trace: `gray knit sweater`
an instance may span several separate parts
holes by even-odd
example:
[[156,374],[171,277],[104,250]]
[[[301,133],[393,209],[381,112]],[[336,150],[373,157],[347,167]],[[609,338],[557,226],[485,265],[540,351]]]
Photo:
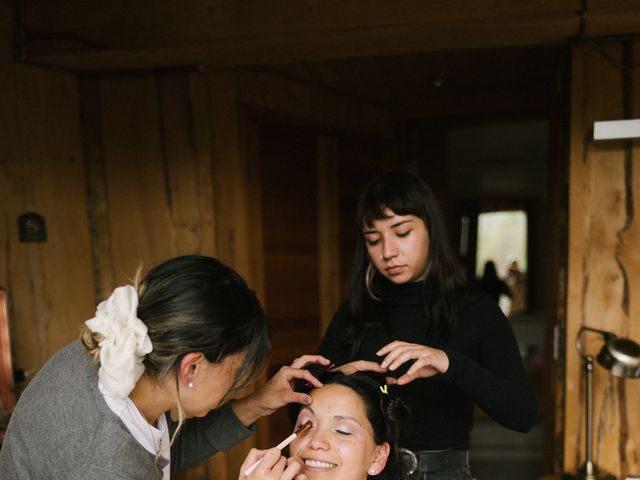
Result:
[[[120,479],[157,480],[162,478],[163,459],[157,460],[137,442],[122,422],[108,407],[98,388],[97,370],[79,342],[74,342],[56,353],[43,367],[22,394],[12,415],[0,453],[0,480],[64,479],[69,480],[110,480]],[[243,426],[227,405],[202,418],[193,418],[186,422],[171,450],[171,471],[196,465],[216,452],[226,450],[252,434],[253,430]],[[171,430],[176,426],[167,417]]]

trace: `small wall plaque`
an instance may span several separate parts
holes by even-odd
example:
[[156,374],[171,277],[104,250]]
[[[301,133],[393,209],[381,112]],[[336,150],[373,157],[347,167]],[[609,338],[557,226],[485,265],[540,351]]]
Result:
[[27,212],[20,215],[17,220],[18,222],[19,242],[31,243],[46,242],[47,238],[46,225],[44,217],[34,212]]

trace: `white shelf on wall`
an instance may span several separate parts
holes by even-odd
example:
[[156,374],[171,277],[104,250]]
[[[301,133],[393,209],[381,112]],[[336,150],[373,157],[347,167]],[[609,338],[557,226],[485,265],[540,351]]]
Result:
[[631,119],[627,120],[598,121],[594,122],[593,135],[593,140],[615,140],[640,138],[640,119]]

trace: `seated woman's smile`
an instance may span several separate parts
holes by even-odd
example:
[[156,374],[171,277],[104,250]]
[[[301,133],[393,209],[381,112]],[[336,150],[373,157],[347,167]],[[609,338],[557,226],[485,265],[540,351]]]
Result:
[[[295,440],[290,449],[292,455],[302,464],[308,479],[330,476],[332,480],[366,478],[368,470],[381,464],[380,471],[384,466],[389,446],[378,446],[374,443],[372,428],[367,418],[363,400],[350,388],[340,385],[328,385],[312,392],[313,404],[300,410],[297,425],[311,421],[313,426],[309,431]],[[354,474],[361,471],[360,477]]]

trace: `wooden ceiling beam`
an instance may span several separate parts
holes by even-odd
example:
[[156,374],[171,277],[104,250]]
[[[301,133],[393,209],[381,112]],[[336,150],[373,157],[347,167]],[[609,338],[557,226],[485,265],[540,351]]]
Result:
[[[541,0],[534,2],[515,2],[511,0],[452,0],[445,2],[431,0],[407,0],[399,2],[351,0],[311,1],[289,0],[258,0],[239,2],[235,0],[152,0],[96,2],[70,2],[66,0],[20,0],[25,5],[26,61],[64,67],[78,70],[143,68],[187,64],[222,66],[273,64],[380,55],[393,55],[444,50],[538,45],[563,45],[580,31],[579,1],[575,0]],[[634,0],[591,0],[584,30],[587,35],[609,35],[640,31],[640,13]]]

